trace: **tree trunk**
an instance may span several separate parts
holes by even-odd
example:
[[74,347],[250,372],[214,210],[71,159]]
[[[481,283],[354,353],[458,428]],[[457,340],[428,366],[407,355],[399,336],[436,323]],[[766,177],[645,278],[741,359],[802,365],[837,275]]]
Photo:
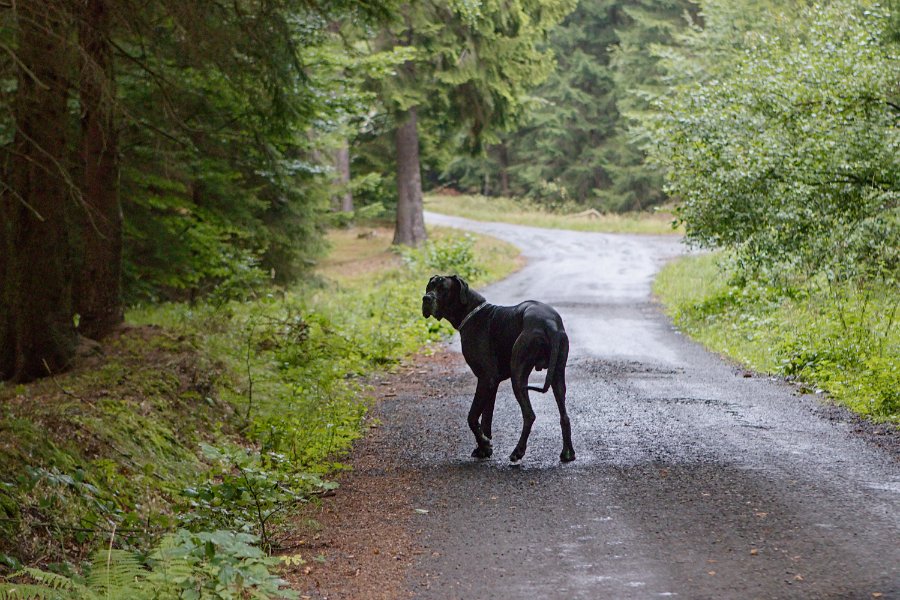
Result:
[[508,148],[505,142],[502,142],[497,145],[497,152],[500,168],[499,176],[500,180],[500,194],[505,197],[509,197],[510,193],[509,182],[509,173],[508,169],[509,165],[509,157]]
[[[12,376],[15,362],[15,355],[14,351],[15,343],[12,326],[12,300],[8,293],[9,287],[7,279],[8,264],[12,250],[10,239],[10,225],[9,212],[7,208],[9,192],[4,187],[0,187],[0,382]],[[9,177],[3,160],[0,164],[0,181],[9,181]]]
[[16,3],[18,22],[18,85],[13,108],[16,131],[9,163],[9,187],[2,196],[3,217],[7,224],[4,293],[8,314],[7,339],[12,348],[12,358],[5,361],[3,377],[24,382],[67,368],[74,356],[76,340],[71,299],[71,248],[67,215],[70,205],[70,185],[65,174],[67,115],[67,51],[68,27],[62,5],[41,0],[26,0]]
[[114,111],[114,83],[109,35],[109,12],[106,0],[85,0],[79,25],[79,43],[81,50],[81,67],[80,96],[82,113],[81,124],[81,154],[83,207],[85,212],[80,230],[82,238],[81,267],[75,289],[75,308],[80,317],[79,334],[98,340],[122,323],[121,280],[122,250],[123,241],[122,216],[118,192],[119,176]]
[[350,182],[351,178],[350,167],[350,152],[348,143],[345,140],[340,147],[335,151],[335,165],[336,175],[335,182],[338,186],[339,194],[338,198],[339,210],[342,212],[353,212],[354,208],[352,193],[350,189]]
[[397,176],[398,201],[396,226],[393,243],[419,247],[426,239],[423,211],[423,198],[420,169],[417,124],[417,109],[412,107],[396,132]]

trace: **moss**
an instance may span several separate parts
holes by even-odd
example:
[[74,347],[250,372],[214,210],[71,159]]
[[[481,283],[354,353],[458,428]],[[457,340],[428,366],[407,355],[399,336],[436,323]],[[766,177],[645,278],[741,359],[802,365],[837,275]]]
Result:
[[[206,468],[196,453],[200,440],[215,440],[228,428],[221,424],[232,413],[203,401],[201,393],[209,391],[214,374],[200,371],[194,346],[157,328],[129,328],[106,344],[104,356],[92,358],[72,372],[48,381],[0,390],[0,480],[5,502],[19,507],[15,516],[7,516],[0,542],[0,553],[14,554],[26,563],[39,556],[58,561],[86,553],[97,539],[105,538],[113,524],[121,529],[130,523],[159,523],[173,520],[171,495]],[[141,544],[161,533],[154,526],[130,535],[132,544]]]

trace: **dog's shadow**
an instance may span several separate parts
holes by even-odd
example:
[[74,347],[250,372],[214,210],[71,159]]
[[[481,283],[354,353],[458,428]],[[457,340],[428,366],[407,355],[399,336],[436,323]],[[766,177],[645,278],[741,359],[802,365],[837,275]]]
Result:
[[511,462],[504,456],[495,455],[488,459],[462,458],[449,459],[442,467],[447,470],[465,474],[478,473],[486,471],[505,472],[511,473],[524,472],[567,470],[576,470],[585,465],[580,454],[578,460],[568,463],[562,463],[556,455],[544,457],[540,455],[527,455],[523,460],[516,462]]

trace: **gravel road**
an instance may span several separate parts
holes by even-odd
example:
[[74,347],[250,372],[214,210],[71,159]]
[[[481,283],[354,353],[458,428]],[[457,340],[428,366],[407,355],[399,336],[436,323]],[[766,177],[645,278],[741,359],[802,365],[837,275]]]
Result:
[[522,419],[508,383],[501,384],[494,423],[494,458],[483,462],[468,458],[474,445],[464,419],[474,390],[474,378],[458,360],[436,382],[442,397],[420,402],[388,402],[381,412],[393,448],[385,448],[422,480],[411,503],[419,509],[414,528],[422,551],[408,572],[407,585],[415,598],[433,598],[900,598],[900,471],[895,432],[867,425],[784,382],[747,373],[688,340],[676,331],[651,298],[651,278],[666,260],[684,251],[677,238],[570,232],[473,221],[428,213],[427,223],[473,230],[507,240],[522,248],[529,265],[513,276],[482,291],[493,304],[513,304],[532,297],[553,304],[563,316],[572,346],[567,373],[569,406],[577,461],[563,465],[557,459],[562,444],[553,395],[531,394],[537,417],[525,459],[515,466],[505,459],[517,439]]

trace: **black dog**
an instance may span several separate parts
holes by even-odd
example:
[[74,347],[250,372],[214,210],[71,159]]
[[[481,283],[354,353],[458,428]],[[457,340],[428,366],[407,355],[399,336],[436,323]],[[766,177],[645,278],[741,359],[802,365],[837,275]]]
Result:
[[[559,409],[563,440],[562,461],[567,462],[575,459],[569,419],[565,406],[565,372],[569,343],[560,315],[551,306],[535,301],[526,301],[511,307],[488,304],[481,294],[469,288],[468,284],[458,276],[434,276],[428,281],[422,307],[424,317],[434,316],[437,320],[447,319],[460,333],[464,358],[478,379],[476,391],[468,417],[468,424],[476,439],[477,446],[472,457],[486,458],[492,455],[491,430],[496,394],[500,382],[510,378],[513,390],[522,412],[523,426],[520,438],[509,458],[513,463],[524,456],[535,415],[528,396],[528,389],[545,393],[551,386]],[[528,377],[532,370],[548,369],[544,388],[528,387]]]

